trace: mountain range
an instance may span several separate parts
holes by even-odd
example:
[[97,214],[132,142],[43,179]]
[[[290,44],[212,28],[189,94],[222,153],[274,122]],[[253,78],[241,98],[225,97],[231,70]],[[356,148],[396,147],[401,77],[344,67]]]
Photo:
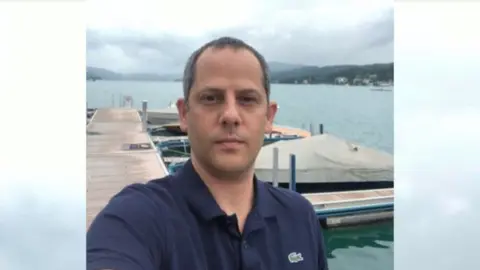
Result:
[[[297,83],[307,81],[311,84],[326,83],[334,83],[337,77],[345,77],[350,82],[357,78],[365,78],[374,74],[378,81],[393,81],[393,63],[387,63],[364,65],[340,65],[319,67],[285,63],[279,62],[269,62],[269,74],[272,82],[289,84],[290,83]],[[121,73],[102,68],[92,67],[87,66],[86,71],[86,75],[88,80],[121,80],[144,81],[178,81],[183,76],[180,74],[165,74],[143,73]]]

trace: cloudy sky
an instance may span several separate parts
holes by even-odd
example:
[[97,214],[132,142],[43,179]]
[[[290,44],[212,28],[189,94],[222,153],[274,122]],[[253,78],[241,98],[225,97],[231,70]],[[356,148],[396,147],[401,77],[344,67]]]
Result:
[[238,1],[206,0],[202,1],[181,0],[175,1],[153,0],[89,0],[87,11],[87,65],[122,72],[179,73],[190,53],[206,41],[219,36],[227,35],[241,38],[253,45],[264,54],[269,61],[316,65],[349,64],[362,64],[393,61],[393,1],[385,0],[371,0],[367,2],[358,0],[302,0],[292,1],[286,0]]

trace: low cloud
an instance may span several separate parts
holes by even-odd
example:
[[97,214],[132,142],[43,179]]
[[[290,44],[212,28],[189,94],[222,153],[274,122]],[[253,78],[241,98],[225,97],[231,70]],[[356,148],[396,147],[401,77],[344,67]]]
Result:
[[91,66],[105,68],[121,72],[149,72],[163,74],[180,73],[186,60],[192,51],[208,40],[221,36],[232,36],[240,38],[251,44],[264,54],[268,61],[272,61],[319,66],[341,64],[364,64],[393,61],[393,10],[389,9],[381,12],[379,16],[364,19],[354,23],[336,24],[328,25],[327,21],[322,21],[312,15],[302,17],[302,10],[295,9],[279,12],[261,25],[255,23],[224,29],[211,31],[195,36],[178,35],[170,33],[150,31],[128,30],[119,31],[112,29],[105,30],[91,29],[87,31],[87,64]]

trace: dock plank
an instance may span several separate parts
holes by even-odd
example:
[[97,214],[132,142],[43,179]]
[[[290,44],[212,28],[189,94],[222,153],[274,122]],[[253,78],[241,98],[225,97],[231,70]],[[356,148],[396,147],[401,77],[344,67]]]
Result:
[[[164,167],[159,158],[156,149],[152,143],[147,133],[142,131],[142,124],[137,110],[121,108],[110,108],[106,109],[98,109],[87,126],[87,226],[88,228],[95,217],[114,195],[127,185],[134,183],[143,183],[152,179],[164,177],[165,175]],[[128,150],[127,146],[130,144],[138,144],[140,143],[150,144],[151,149],[141,150]]]
[[306,198],[314,205],[321,205],[332,204],[345,201],[352,200],[359,200],[363,199],[376,200],[387,197],[391,197],[392,202],[393,201],[394,191],[392,187],[388,189],[367,190],[355,191],[338,192],[326,193],[319,193],[301,194]]

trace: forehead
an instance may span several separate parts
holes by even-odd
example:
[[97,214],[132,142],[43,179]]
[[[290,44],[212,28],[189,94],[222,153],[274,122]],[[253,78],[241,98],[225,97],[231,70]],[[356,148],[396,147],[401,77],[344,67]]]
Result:
[[255,89],[259,91],[264,91],[263,82],[263,75],[260,63],[253,53],[246,49],[238,48],[240,49],[225,47],[227,48],[207,48],[199,57],[196,64],[194,89],[210,88],[231,89]]

